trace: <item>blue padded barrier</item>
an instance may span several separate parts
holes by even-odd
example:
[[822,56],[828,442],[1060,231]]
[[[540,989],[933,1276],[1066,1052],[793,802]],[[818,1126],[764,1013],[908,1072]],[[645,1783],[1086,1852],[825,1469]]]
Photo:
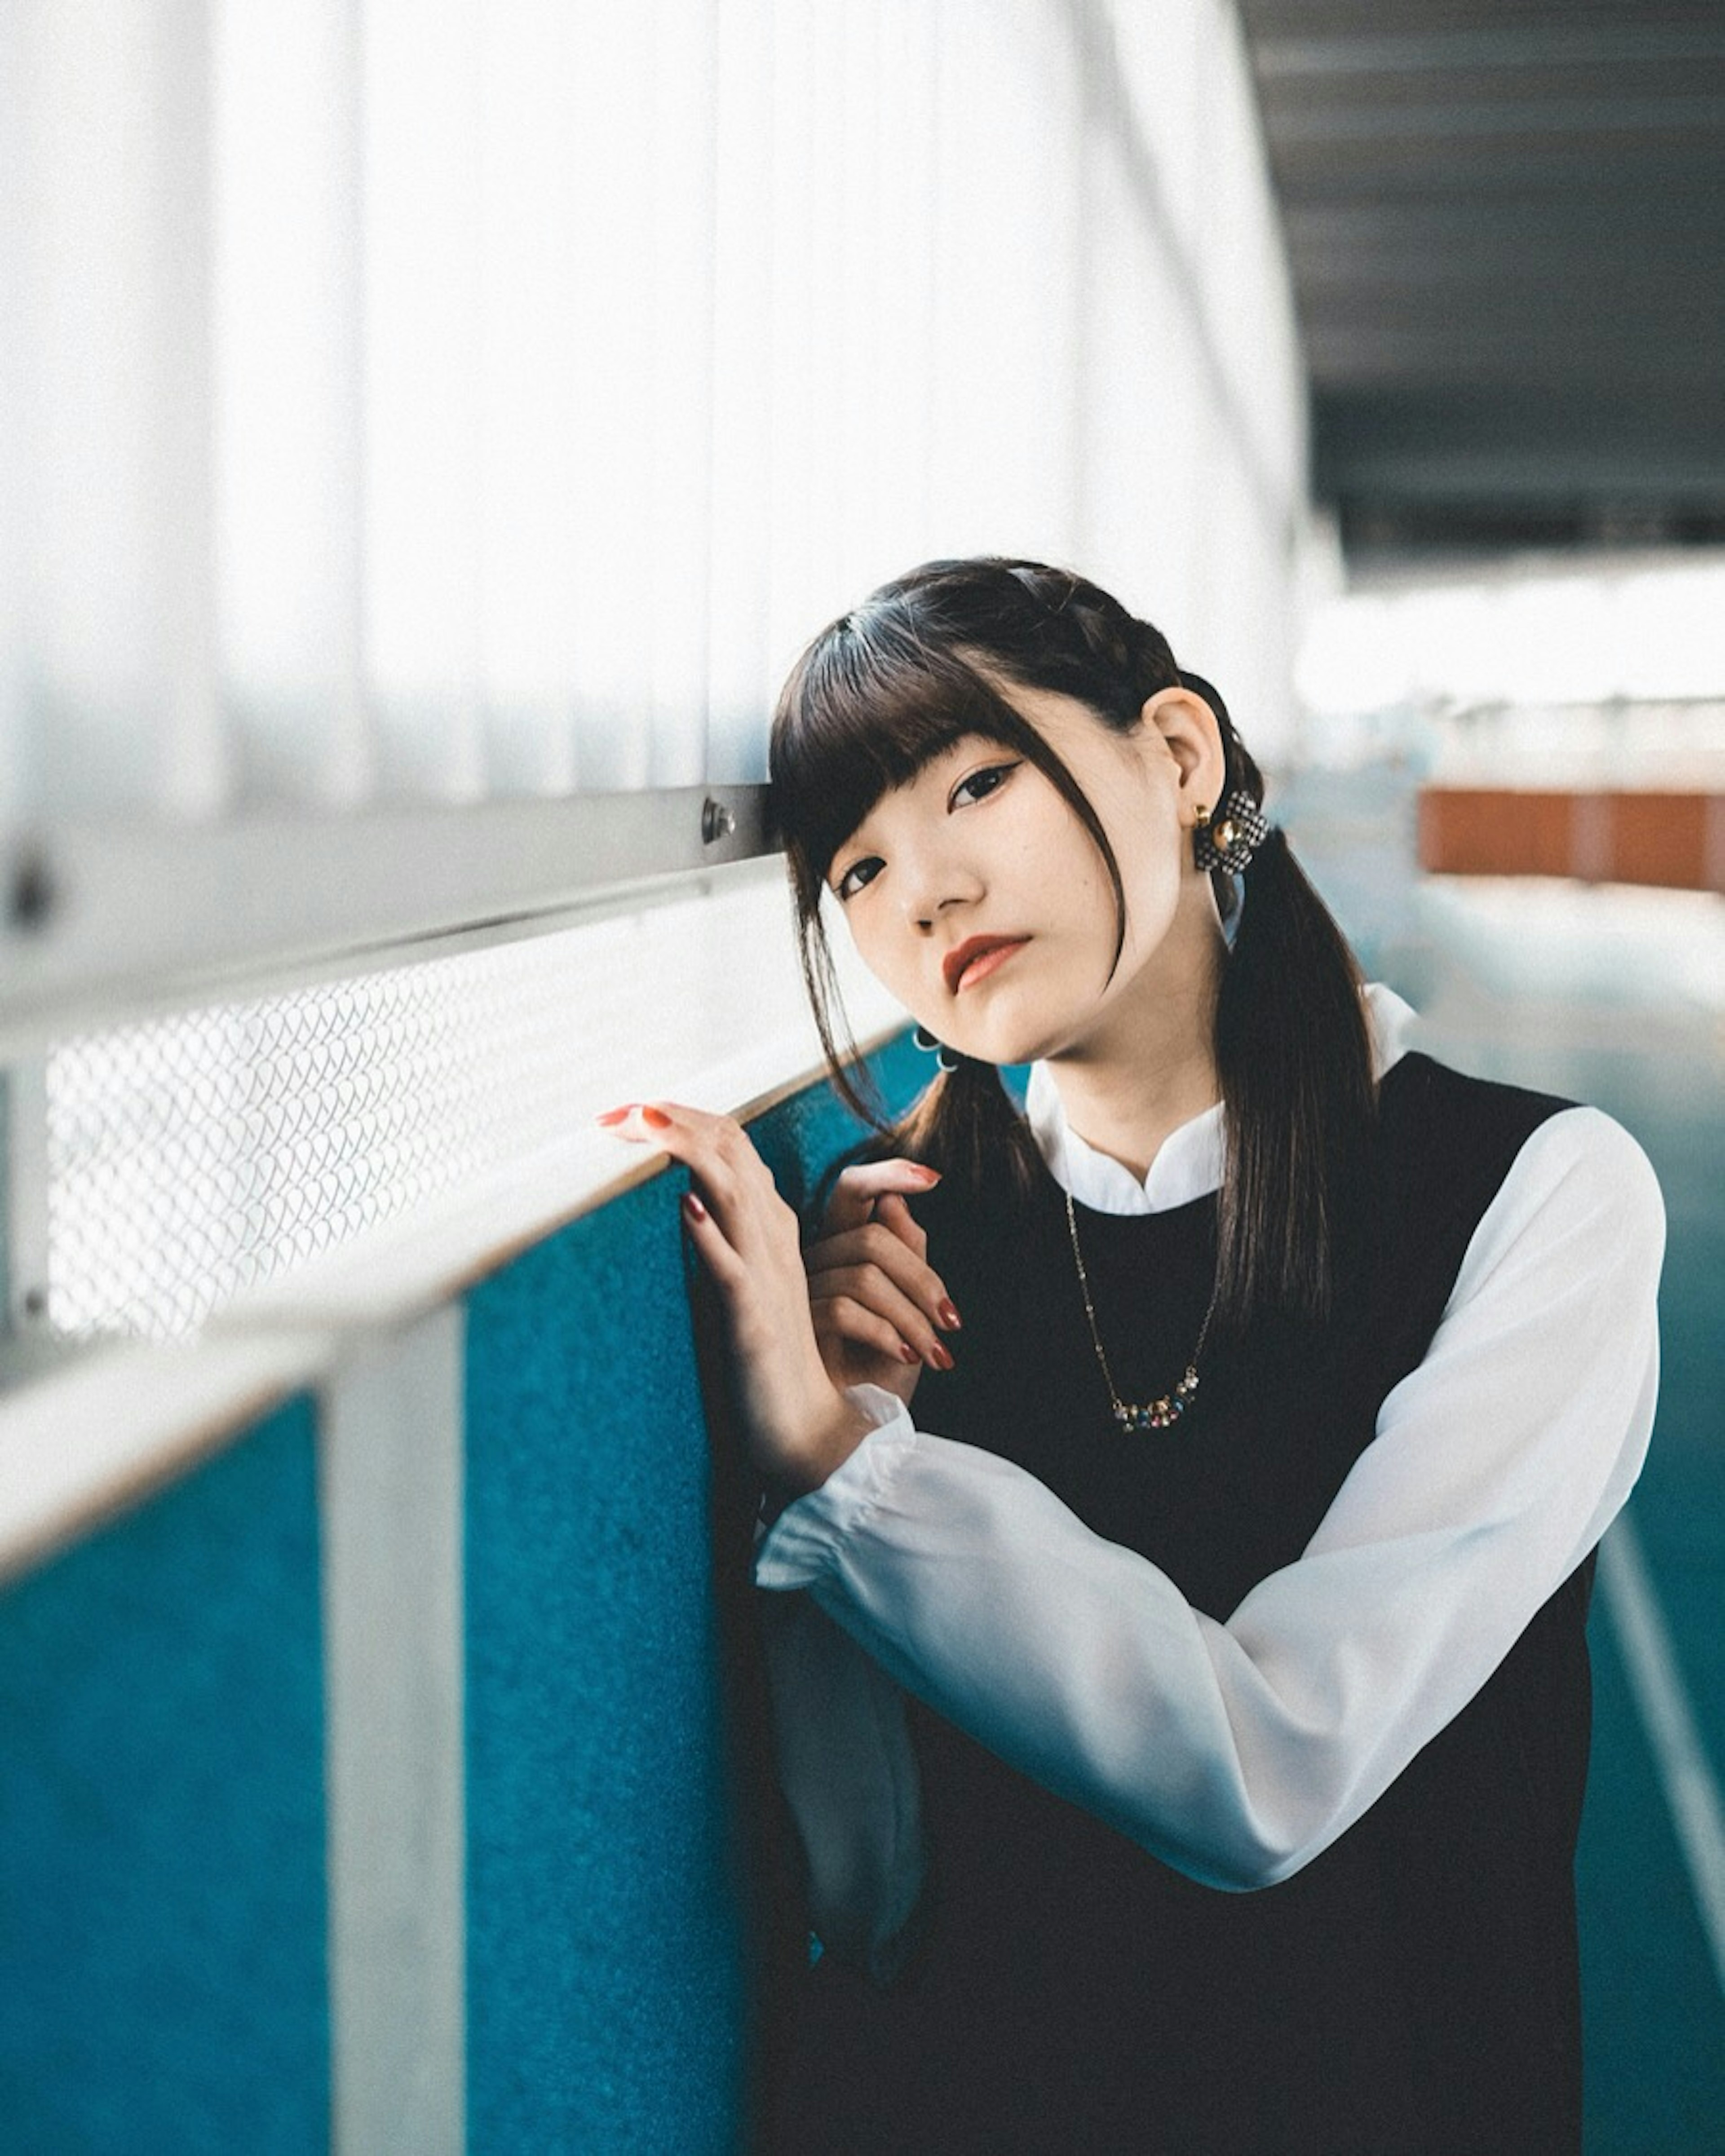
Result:
[[[716,1475],[705,1424],[674,1170],[547,1239],[471,1293],[466,1313],[465,1553],[469,2138],[472,2148],[732,2150],[742,2141],[748,2078],[751,1887],[736,1830],[737,1796],[761,1800],[760,1760],[739,1761],[735,1738],[749,1527],[734,1460]],[[331,2093],[316,1412],[303,1398],[264,1419],[168,1489],[0,1594],[0,2149],[187,2155],[326,2148]],[[802,1204],[857,1127],[823,1084],[795,1095],[753,1126],[788,1196]],[[899,1040],[874,1065],[885,1097],[901,1106],[929,1075],[928,1060]]]
[[302,1398],[272,1414],[182,1481],[0,1595],[0,2147],[10,2151],[190,2156],[316,2150],[326,2145],[329,2102],[321,1626],[313,1409]]
[[[745,1892],[735,1845],[715,1563],[714,1479],[697,1377],[677,1207],[686,1178],[675,1170],[572,1224],[474,1291],[467,1310],[466,1520],[469,2125],[475,2152],[533,2148],[675,2150],[685,2156],[736,2148],[746,2100],[748,1978]],[[860,1133],[824,1084],[798,1094],[755,1124],[752,1133],[793,1202]],[[873,1066],[886,1096],[901,1104],[929,1075],[929,1062],[900,1040]],[[721,1522],[721,1569],[740,1570],[735,1522]]]

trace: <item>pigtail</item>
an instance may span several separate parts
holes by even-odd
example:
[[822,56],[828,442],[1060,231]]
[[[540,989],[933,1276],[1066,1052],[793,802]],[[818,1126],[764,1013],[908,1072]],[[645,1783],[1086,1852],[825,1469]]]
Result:
[[1227,1133],[1228,1168],[1219,1211],[1218,1325],[1234,1326],[1266,1306],[1296,1317],[1322,1318],[1329,1310],[1353,1199],[1360,1187],[1375,1113],[1375,1086],[1359,968],[1340,928],[1297,863],[1281,829],[1272,829],[1245,874],[1243,906],[1219,985],[1214,1037]]
[[891,1135],[893,1149],[935,1168],[978,1192],[993,1185],[999,1194],[1021,1196],[1031,1187],[1040,1160],[1025,1120],[993,1066],[961,1056],[952,1069],[941,1070]]

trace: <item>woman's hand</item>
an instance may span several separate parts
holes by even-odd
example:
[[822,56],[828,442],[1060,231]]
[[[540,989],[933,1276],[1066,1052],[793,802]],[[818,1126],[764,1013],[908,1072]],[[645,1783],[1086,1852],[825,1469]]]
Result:
[[798,1495],[817,1487],[850,1455],[873,1425],[846,1398],[824,1363],[814,1325],[796,1215],[779,1196],[770,1173],[739,1125],[734,1120],[671,1104],[634,1104],[598,1118],[620,1138],[656,1146],[688,1167],[693,1186],[682,1202],[684,1226],[725,1303],[750,1455],[760,1473]]
[[953,1358],[939,1334],[958,1327],[959,1314],[927,1258],[927,1237],[905,1201],[940,1179],[936,1171],[905,1159],[891,1159],[847,1168],[839,1177],[818,1236],[803,1252],[815,1334],[827,1371],[840,1387],[872,1383],[910,1401],[923,1366],[950,1369]]

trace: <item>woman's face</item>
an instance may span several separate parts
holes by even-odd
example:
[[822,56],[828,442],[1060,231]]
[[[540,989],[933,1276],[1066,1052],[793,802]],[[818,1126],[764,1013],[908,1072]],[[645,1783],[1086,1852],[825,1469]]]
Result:
[[834,857],[827,876],[865,964],[923,1025],[956,1050],[999,1065],[1086,1050],[1137,1004],[1173,992],[1196,957],[1213,958],[1217,925],[1206,880],[1190,863],[1194,806],[1218,799],[1222,757],[1214,716],[1199,699],[1177,690],[1151,698],[1131,733],[1115,732],[1077,700],[1055,692],[997,685],[1061,759],[1095,808],[1117,855],[1125,890],[1127,932],[1117,968],[1113,964],[1118,925],[1112,885],[1091,834],[1040,768],[989,737],[966,736],[902,786],[883,795]]

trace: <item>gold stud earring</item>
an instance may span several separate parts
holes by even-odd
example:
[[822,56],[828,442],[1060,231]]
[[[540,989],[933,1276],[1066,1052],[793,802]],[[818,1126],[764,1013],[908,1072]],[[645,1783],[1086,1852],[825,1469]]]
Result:
[[1221,820],[1211,829],[1208,808],[1199,808],[1194,841],[1195,862],[1202,870],[1226,869],[1235,875],[1243,872],[1269,831],[1255,799],[1242,788],[1230,791],[1220,808]]

